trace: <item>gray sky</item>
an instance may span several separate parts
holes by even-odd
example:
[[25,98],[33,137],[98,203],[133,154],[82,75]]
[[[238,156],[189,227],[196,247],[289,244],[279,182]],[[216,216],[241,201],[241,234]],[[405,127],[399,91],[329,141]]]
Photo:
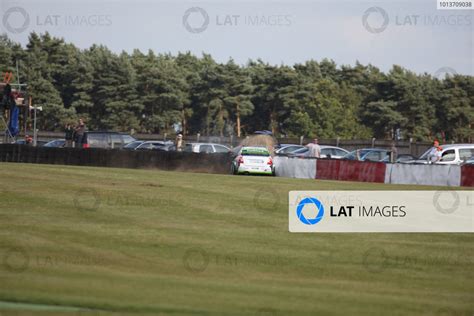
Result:
[[419,73],[426,72],[437,75],[453,71],[459,73],[473,75],[473,36],[474,10],[436,10],[436,0],[410,1],[277,1],[152,1],[24,1],[0,0],[0,30],[14,40],[25,44],[31,31],[42,33],[46,31],[55,36],[61,37],[81,48],[87,48],[94,43],[105,45],[115,52],[125,50],[130,52],[135,48],[145,51],[151,49],[157,52],[169,52],[173,53],[189,51],[199,55],[203,52],[210,53],[216,60],[224,62],[230,57],[242,64],[249,59],[261,59],[273,64],[291,64],[311,59],[320,60],[326,57],[335,60],[337,64],[355,64],[356,60],[364,64],[370,63],[387,72],[395,63]]

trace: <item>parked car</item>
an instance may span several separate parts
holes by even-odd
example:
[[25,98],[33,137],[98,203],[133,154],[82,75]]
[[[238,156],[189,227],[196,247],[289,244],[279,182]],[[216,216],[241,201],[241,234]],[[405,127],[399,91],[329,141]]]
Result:
[[[412,155],[408,154],[400,154],[398,155],[397,156],[396,163],[408,163],[412,162],[416,160],[416,157]],[[390,155],[388,155],[381,161],[383,162],[387,162],[387,164],[390,160]]]
[[169,141],[135,141],[123,147],[124,149],[129,150],[158,150],[164,146],[173,145],[173,142]]
[[306,147],[301,145],[283,144],[285,145],[281,145],[279,149],[275,150],[275,154],[278,155],[285,155],[293,152],[300,149],[304,148]]
[[267,130],[263,130],[261,131],[256,131],[255,130],[254,135],[262,135],[273,136],[273,133],[271,131]]
[[473,165],[474,167],[474,157],[469,158],[471,159],[466,160],[463,164],[464,165]]
[[270,153],[266,147],[242,147],[237,156],[233,161],[231,166],[231,170],[232,174],[258,174],[275,175],[275,170],[272,158]]
[[361,149],[353,151],[345,155],[342,159],[351,160],[367,161],[371,161],[380,162],[385,160],[386,159],[390,159],[390,150],[385,149],[371,148],[367,148],[365,149]]
[[64,139],[57,139],[50,141],[43,145],[43,147],[47,147],[60,148],[64,147],[66,143],[66,140]]
[[[342,148],[334,146],[320,145],[321,149],[320,159],[321,158],[342,159],[348,152],[348,151]],[[305,158],[309,157],[309,151],[308,147],[304,147],[300,149],[299,149],[288,154],[287,155],[288,157],[292,157]]]
[[112,132],[90,131],[86,131],[84,135],[82,147],[85,148],[103,148],[110,149],[117,148],[119,149],[132,142],[136,141],[136,139],[126,133]]
[[[19,139],[14,142],[14,144],[21,145],[25,145],[27,144],[25,139]],[[47,143],[49,143],[47,141],[37,140],[37,147],[41,147],[45,145]]]
[[174,143],[170,143],[169,144],[165,144],[165,145],[157,148],[154,150],[161,151],[176,151],[176,145]]
[[187,143],[182,151],[186,152],[205,153],[228,153],[232,150],[228,147],[220,144],[208,143]]
[[[449,144],[445,145],[442,145],[441,157],[440,161],[436,162],[436,164],[453,164],[458,165],[463,163],[473,158],[474,156],[474,144]],[[418,159],[413,162],[418,163],[428,164],[429,162],[428,160],[431,148],[422,155]]]
[[123,149],[126,150],[134,150],[140,145],[144,143],[146,141],[137,140],[132,142],[131,142],[124,146]]

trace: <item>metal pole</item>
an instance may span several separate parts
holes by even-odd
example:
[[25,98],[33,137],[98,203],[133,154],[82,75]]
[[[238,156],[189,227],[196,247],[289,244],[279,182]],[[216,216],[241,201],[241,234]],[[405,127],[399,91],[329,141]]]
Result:
[[33,144],[36,148],[37,142],[37,131],[36,126],[37,116],[37,112],[36,103],[34,106],[34,139]]
[[19,64],[17,59],[16,61],[16,65],[17,77],[18,87],[19,85],[18,90],[19,91],[21,91],[20,74],[19,76]]

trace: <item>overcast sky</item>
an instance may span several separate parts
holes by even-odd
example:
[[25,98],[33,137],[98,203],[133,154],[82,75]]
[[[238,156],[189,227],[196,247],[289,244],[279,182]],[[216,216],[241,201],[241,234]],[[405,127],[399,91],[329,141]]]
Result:
[[26,44],[30,32],[48,32],[82,48],[87,48],[94,43],[105,45],[115,52],[126,51],[130,52],[135,48],[145,51],[151,49],[157,52],[169,52],[173,53],[189,51],[199,55],[203,52],[211,54],[216,60],[224,62],[231,57],[239,63],[244,64],[250,59],[260,59],[273,64],[292,64],[312,59],[331,58],[338,64],[354,64],[357,60],[364,64],[370,63],[386,71],[397,64],[419,73],[426,72],[443,76],[445,71],[473,75],[473,36],[474,10],[437,10],[436,0],[386,1],[367,2],[355,1],[223,1],[64,1],[24,1],[0,0],[1,31],[14,40]]

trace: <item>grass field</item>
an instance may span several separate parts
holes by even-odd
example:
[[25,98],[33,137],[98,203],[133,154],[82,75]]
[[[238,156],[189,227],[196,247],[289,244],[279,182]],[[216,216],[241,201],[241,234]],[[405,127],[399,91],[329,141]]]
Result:
[[474,315],[474,237],[470,234],[293,234],[288,232],[288,190],[369,189],[412,189],[414,187],[265,177],[251,177],[139,170],[0,163],[0,315],[95,315],[145,313],[152,315],[453,315]]

